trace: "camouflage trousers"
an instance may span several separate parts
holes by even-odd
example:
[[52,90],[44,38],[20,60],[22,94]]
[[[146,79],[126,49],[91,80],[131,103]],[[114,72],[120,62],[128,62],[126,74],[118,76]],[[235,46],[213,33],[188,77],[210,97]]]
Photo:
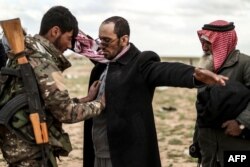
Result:
[[12,163],[14,164],[9,164],[9,167],[52,167],[51,163],[49,161],[46,166],[44,165],[42,160],[38,159],[34,159],[36,160],[25,160],[20,162]]
[[[52,152],[52,151],[47,150],[46,152],[45,150],[41,151],[41,147],[37,145],[30,144],[19,138],[15,136],[15,134],[9,131],[3,131],[6,133],[1,134],[0,141],[0,145],[3,156],[9,165],[9,167],[57,167],[56,160],[56,159]],[[46,158],[46,160],[43,160],[42,156]],[[45,161],[46,163],[43,162]]]

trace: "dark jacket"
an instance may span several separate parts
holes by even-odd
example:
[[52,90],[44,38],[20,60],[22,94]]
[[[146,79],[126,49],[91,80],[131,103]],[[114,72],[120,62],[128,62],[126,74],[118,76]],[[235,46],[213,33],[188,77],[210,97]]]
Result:
[[197,109],[197,121],[200,128],[221,128],[222,125],[225,121],[235,119],[247,106],[250,99],[250,91],[246,86],[239,82],[235,81],[231,81],[226,83],[226,86],[222,86],[216,85],[206,87],[206,89],[202,92],[198,94],[197,99],[196,107]]
[[[107,119],[107,132],[110,149],[111,160],[114,167],[160,167],[161,165],[154,119],[152,103],[155,87],[160,86],[193,87],[193,79],[192,75],[194,71],[194,67],[178,63],[169,63],[165,62],[161,63],[158,55],[152,51],[140,52],[132,43],[130,49],[120,58],[116,62],[110,63],[107,75],[105,90]],[[91,133],[92,125],[92,119],[85,121],[84,138],[84,167],[93,167],[94,157],[94,153]],[[98,80],[106,65],[104,64],[96,64],[92,71],[90,79],[90,85],[94,80]]]

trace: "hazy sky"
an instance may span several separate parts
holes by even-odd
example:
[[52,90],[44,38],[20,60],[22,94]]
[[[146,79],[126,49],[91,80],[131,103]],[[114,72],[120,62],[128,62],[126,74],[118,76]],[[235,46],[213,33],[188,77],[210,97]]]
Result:
[[98,29],[101,22],[108,17],[115,15],[122,16],[129,21],[131,29],[131,41],[141,50],[152,50],[163,56],[200,56],[202,53],[200,44],[196,32],[199,29],[206,23],[221,19],[234,22],[238,36],[238,43],[237,48],[246,54],[250,54],[250,0],[161,0],[76,0],[65,0],[63,1],[55,0],[0,0],[0,20],[20,17],[23,26],[27,29],[28,33],[33,35],[39,31],[40,20],[45,12],[51,7],[55,5],[62,5],[70,9],[79,21],[79,28],[94,38],[98,38]]

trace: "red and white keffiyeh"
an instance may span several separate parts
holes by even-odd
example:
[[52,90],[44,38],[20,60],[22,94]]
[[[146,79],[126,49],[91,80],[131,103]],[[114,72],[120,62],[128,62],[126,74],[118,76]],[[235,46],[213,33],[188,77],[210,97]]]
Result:
[[[211,43],[213,59],[214,67],[215,72],[220,68],[230,53],[230,52],[234,50],[237,44],[237,35],[235,30],[233,28],[232,30],[220,32],[219,31],[205,30],[201,30],[197,31],[199,37],[202,44],[203,40],[202,41],[201,36],[205,36],[210,43]],[[218,20],[213,22],[212,22],[208,25],[224,26],[229,24],[229,22],[222,20]]]
[[81,31],[79,30],[78,34],[76,38],[74,49],[75,52],[84,56],[94,61],[102,63],[106,63],[110,61],[103,57],[105,56],[101,54],[96,50],[98,49],[98,45],[95,40]]

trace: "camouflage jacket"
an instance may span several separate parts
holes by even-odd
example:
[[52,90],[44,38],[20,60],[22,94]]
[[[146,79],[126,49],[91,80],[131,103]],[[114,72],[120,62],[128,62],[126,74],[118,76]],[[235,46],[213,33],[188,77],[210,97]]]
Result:
[[[63,81],[62,71],[71,66],[70,62],[47,40],[39,35],[35,35],[34,37],[26,36],[25,42],[26,48],[27,58],[34,70],[46,113],[47,121],[48,119],[49,141],[51,148],[59,149],[64,148],[64,142],[62,142],[62,137],[67,137],[63,131],[62,127],[62,123],[75,123],[100,114],[101,110],[101,102],[95,101],[84,103],[78,103],[71,99]],[[1,127],[0,140],[1,149],[4,157],[10,164],[33,156],[40,151],[38,146],[30,144],[19,138],[12,132],[5,128]],[[29,119],[28,120],[27,108],[24,108],[15,114],[13,119],[12,126],[23,133],[28,140],[34,140],[32,128]],[[23,84],[21,80],[17,78],[13,78],[9,83],[5,85],[1,92],[0,101],[0,107],[2,107],[5,103],[16,95],[23,91]],[[19,68],[15,58],[10,59],[7,66],[14,68]],[[67,155],[70,150],[71,152],[71,146],[65,149],[67,153],[62,153],[62,155]]]

